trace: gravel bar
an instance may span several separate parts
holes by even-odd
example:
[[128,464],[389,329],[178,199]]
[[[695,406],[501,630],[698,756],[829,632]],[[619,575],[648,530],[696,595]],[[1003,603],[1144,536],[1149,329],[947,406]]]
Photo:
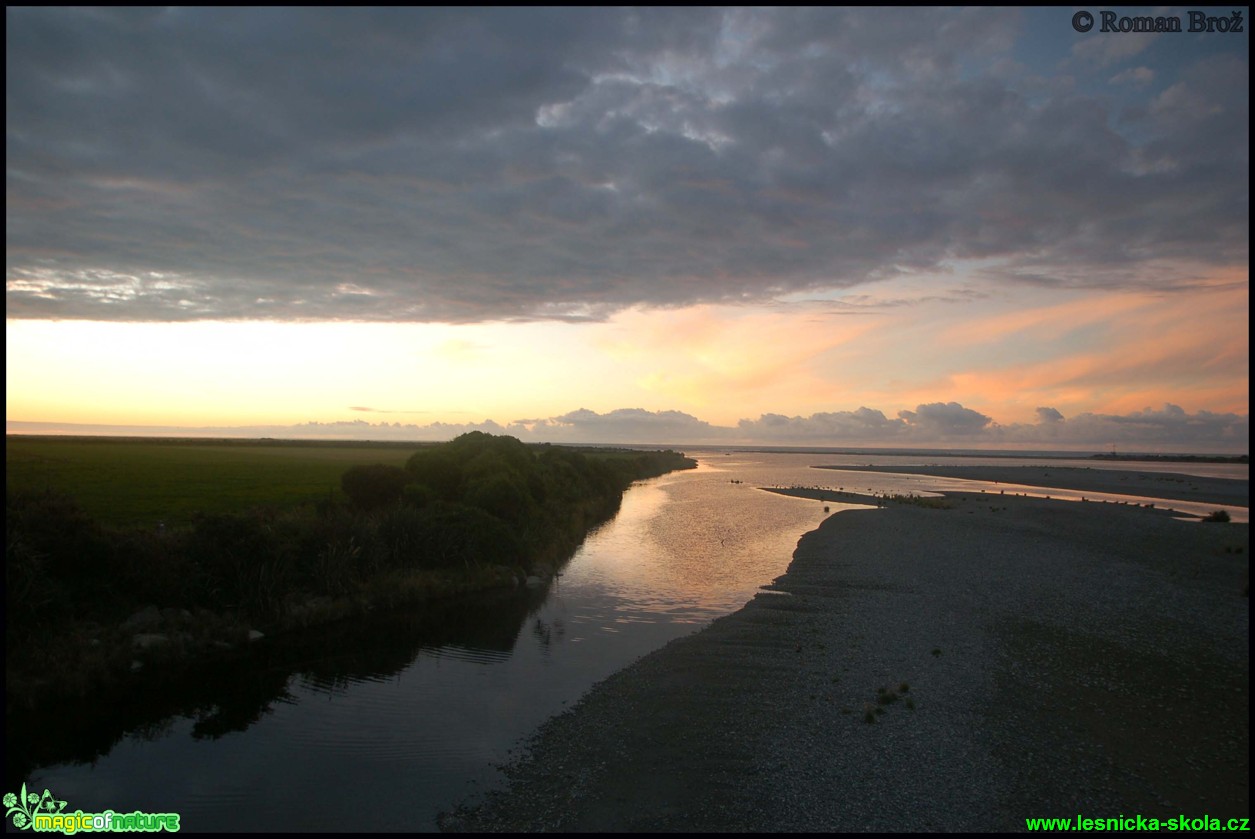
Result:
[[818,466],[823,469],[862,472],[927,475],[987,482],[1016,484],[1046,488],[1062,488],[1087,492],[1121,494],[1249,507],[1249,480],[1200,476],[1176,473],[1052,466],[922,465],[918,466]]
[[504,769],[508,784],[440,817],[449,831],[1024,831],[1026,817],[1249,816],[1249,526],[1184,521],[1152,509],[949,493],[947,510],[907,504],[839,512],[801,539],[788,572],[739,611],[646,657],[594,687],[573,709],[547,722],[521,757]]

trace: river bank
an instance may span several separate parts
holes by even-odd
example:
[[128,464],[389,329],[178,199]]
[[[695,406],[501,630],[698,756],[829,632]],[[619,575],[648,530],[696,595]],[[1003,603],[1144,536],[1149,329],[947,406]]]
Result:
[[1249,601],[1244,596],[1250,533],[1246,524],[1203,525],[1142,508],[949,493],[949,509],[897,504],[834,515],[801,540],[787,574],[740,611],[671,644],[598,685],[571,711],[546,723],[523,759],[506,768],[510,787],[444,817],[446,830],[1022,830],[1026,816],[1245,816],[1249,811]]
[[[347,504],[330,495],[319,503],[249,507],[230,513],[200,514],[184,527],[110,527],[87,513],[72,496],[50,488],[6,491],[6,730],[24,724],[13,715],[72,709],[107,692],[116,700],[153,678],[179,678],[211,660],[236,658],[267,636],[482,591],[544,584],[570,556],[590,530],[612,517],[631,483],[697,464],[674,451],[596,450],[526,446],[516,439],[473,432],[444,444],[419,448],[404,467],[364,463],[345,470],[341,481]],[[123,462],[140,463],[139,455],[128,449]],[[128,483],[119,478],[115,488],[124,496]]]

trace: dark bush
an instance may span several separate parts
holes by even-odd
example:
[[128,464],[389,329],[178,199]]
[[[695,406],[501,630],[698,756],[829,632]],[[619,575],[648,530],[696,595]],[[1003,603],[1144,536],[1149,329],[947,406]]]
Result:
[[9,620],[36,621],[42,622],[67,615],[94,612],[97,605],[108,600],[117,590],[114,546],[109,535],[68,496],[52,491],[11,493],[6,489],[6,602]]
[[342,488],[354,506],[360,510],[367,511],[375,510],[396,502],[401,498],[404,487],[412,480],[410,473],[399,467],[380,464],[353,466],[343,474],[341,481]]
[[201,569],[203,589],[215,605],[242,609],[254,617],[266,619],[279,616],[283,597],[292,585],[295,567],[291,547],[282,543],[266,512],[256,512],[245,515],[210,515],[199,518],[188,537],[188,556]]
[[405,485],[402,491],[402,500],[406,505],[417,508],[422,508],[438,502],[439,498],[436,492],[424,484],[413,482]]
[[475,479],[469,482],[464,497],[465,503],[471,506],[480,508],[505,522],[514,526],[523,525],[531,514],[535,505],[523,480],[509,473],[499,473]]
[[471,568],[483,565],[499,565],[512,566],[525,564],[525,558],[517,537],[505,523],[481,509],[457,504],[442,504],[434,507],[415,512],[409,545],[415,546],[411,554],[399,557],[402,566],[444,568],[456,567]]
[[136,529],[116,534],[116,577],[119,590],[126,595],[119,598],[120,604],[128,613],[140,604],[158,604],[163,607],[177,607],[192,608],[200,604],[198,594],[194,587],[196,575],[195,570],[187,558],[182,534]]
[[378,569],[413,568],[426,566],[425,555],[430,536],[426,531],[429,514],[427,510],[405,505],[386,509],[372,518],[365,550],[370,567]]
[[462,477],[461,465],[456,454],[445,446],[420,450],[414,454],[406,464],[406,469],[414,481],[431,489],[438,498],[449,500],[455,500],[460,492]]
[[337,538],[329,541],[315,554],[309,568],[309,580],[312,589],[322,595],[338,596],[349,592],[358,576],[363,548],[352,536],[342,539]]

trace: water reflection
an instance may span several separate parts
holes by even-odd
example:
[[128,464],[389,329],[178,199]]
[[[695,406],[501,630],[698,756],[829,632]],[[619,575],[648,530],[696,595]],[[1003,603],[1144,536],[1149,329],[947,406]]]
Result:
[[[522,590],[321,629],[256,645],[243,659],[198,670],[194,677],[145,687],[144,702],[58,712],[20,727],[39,736],[10,736],[7,763],[10,786],[26,781],[49,788],[76,808],[181,812],[187,829],[434,829],[436,813],[499,778],[495,770],[516,743],[598,681],[650,651],[743,604],[785,569],[798,538],[824,518],[819,506],[730,483],[724,462],[644,483],[630,490],[617,517],[592,534],[550,589]],[[373,802],[366,813],[344,797]]]
[[485,664],[508,659],[527,620],[539,609],[547,594],[544,588],[489,593],[393,614],[318,627],[251,646],[247,651],[230,659],[200,663],[187,678],[166,677],[128,696],[128,702],[93,702],[73,710],[44,708],[39,717],[9,723],[6,774],[10,786],[21,783],[35,766],[59,762],[92,762],[107,754],[124,736],[150,741],[168,733],[176,716],[187,719],[192,740],[214,740],[249,728],[271,712],[276,704],[295,704],[302,695],[343,693],[356,684],[389,682],[412,666],[426,647],[438,656]]

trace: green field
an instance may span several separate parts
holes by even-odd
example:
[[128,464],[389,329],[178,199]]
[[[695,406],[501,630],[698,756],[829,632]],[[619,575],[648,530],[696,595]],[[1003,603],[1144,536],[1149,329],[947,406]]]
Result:
[[88,513],[103,523],[119,526],[187,523],[197,513],[237,512],[257,505],[282,505],[341,496],[340,476],[352,465],[380,463],[400,466],[424,444],[247,440],[190,440],[8,436],[6,440],[6,486],[11,490],[55,489],[74,497]]

